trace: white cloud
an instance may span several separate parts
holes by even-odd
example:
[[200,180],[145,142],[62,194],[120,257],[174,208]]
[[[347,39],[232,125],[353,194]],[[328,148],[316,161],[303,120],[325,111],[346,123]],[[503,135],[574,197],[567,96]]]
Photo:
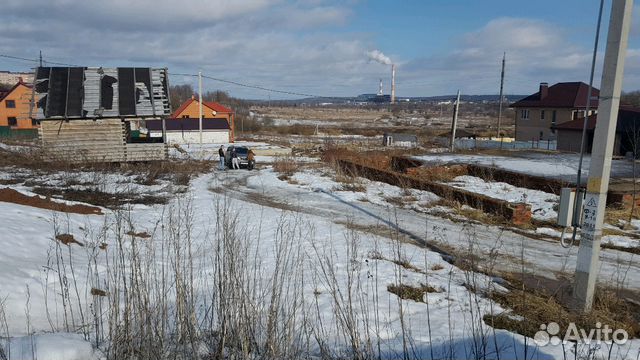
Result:
[[[388,66],[369,61],[366,51],[377,48],[366,33],[337,32],[353,15],[350,3],[333,0],[252,0],[242,1],[220,0],[117,0],[111,1],[83,0],[6,0],[0,18],[0,53],[34,58],[41,49],[46,60],[92,66],[167,66],[172,73],[196,73],[200,70],[215,77],[280,89],[323,95],[351,95],[376,91],[378,78],[389,79]],[[398,64],[397,85],[399,95],[438,95],[452,93],[459,88],[468,93],[496,93],[498,88],[501,56],[507,51],[507,93],[527,93],[535,90],[539,82],[587,80],[590,60],[590,50],[570,43],[563,27],[536,20],[517,18],[497,18],[482,27],[450,41],[456,44],[454,51],[405,60],[394,54],[394,61]],[[229,90],[233,95],[265,98],[267,93],[208,81],[204,85],[211,89]],[[629,75],[627,86],[639,88],[640,79]],[[171,79],[177,83],[194,79],[177,76]],[[634,60],[626,62],[629,69],[636,67]],[[630,56],[637,57],[637,50],[630,51]]]
[[[592,50],[573,44],[569,39],[564,29],[556,25],[537,20],[520,18],[499,18],[491,21],[481,28],[462,36],[456,49],[452,53],[411,60],[398,70],[400,74],[404,70],[406,77],[426,80],[414,82],[415,87],[409,90],[435,94],[452,93],[459,88],[468,93],[497,93],[499,87],[500,65],[503,52],[506,52],[507,61],[505,86],[507,93],[515,93],[526,94],[534,91],[540,82],[588,81]],[[412,85],[410,80],[407,85]]]

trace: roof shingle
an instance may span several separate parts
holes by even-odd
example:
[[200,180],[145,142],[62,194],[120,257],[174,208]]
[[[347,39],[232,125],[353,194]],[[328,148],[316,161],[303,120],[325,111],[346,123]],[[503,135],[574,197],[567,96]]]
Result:
[[[534,108],[567,108],[578,109],[586,107],[586,99],[588,91],[588,84],[581,82],[562,82],[549,87],[547,96],[540,100],[540,91],[535,93],[510,105],[510,107],[519,108],[519,107]],[[592,88],[592,98],[590,107],[594,109],[598,107],[598,102],[599,90],[596,88]]]
[[[207,107],[212,110],[216,111],[218,113],[233,113],[233,110],[222,105],[216,102],[202,101],[202,105]],[[171,118],[179,118],[181,113],[192,103],[198,101],[192,98],[186,101],[177,109],[171,114]]]

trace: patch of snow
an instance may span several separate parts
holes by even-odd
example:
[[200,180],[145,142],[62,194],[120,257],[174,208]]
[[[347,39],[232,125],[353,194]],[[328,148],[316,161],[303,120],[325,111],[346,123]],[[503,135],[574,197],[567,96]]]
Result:
[[[83,339],[81,335],[69,333],[58,332],[54,333],[10,338],[8,346],[5,345],[7,353],[7,358],[13,360],[30,360],[34,359],[43,360],[83,360],[100,359],[102,358],[93,348],[91,344]],[[1,340],[0,344],[4,344]]]
[[[560,239],[562,232],[554,229],[552,228],[543,227],[540,227],[536,228],[535,233],[552,237]],[[568,228],[565,232],[563,237],[564,239],[568,239],[572,237],[572,228]],[[580,239],[580,233],[579,231],[576,235],[576,239]]]
[[609,244],[615,246],[632,249],[633,248],[640,248],[640,240],[624,236],[618,235],[607,235],[603,236],[601,240],[603,244]]
[[541,191],[518,187],[502,182],[488,182],[480,178],[465,175],[457,177],[447,184],[455,187],[494,198],[504,200],[511,202],[523,202],[531,205],[532,217],[541,220],[551,220],[557,218],[557,213],[553,208],[559,200],[559,196]]

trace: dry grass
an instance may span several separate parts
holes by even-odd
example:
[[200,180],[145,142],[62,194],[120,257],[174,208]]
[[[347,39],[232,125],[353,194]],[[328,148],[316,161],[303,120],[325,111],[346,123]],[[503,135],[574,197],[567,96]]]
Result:
[[165,204],[169,201],[168,197],[146,194],[141,194],[132,192],[110,193],[104,192],[94,189],[81,190],[69,188],[64,189],[55,187],[46,187],[38,186],[31,189],[34,193],[45,196],[48,198],[61,198],[65,200],[80,202],[111,209],[117,209],[126,204],[142,204],[146,205]]
[[408,260],[404,259],[393,259],[395,260],[391,260],[391,262],[408,270],[420,273],[424,273],[421,269],[411,264]]
[[[625,206],[618,204],[618,206],[607,207],[605,213],[605,223],[620,227],[624,229],[626,225],[628,228],[628,222],[631,211],[630,206]],[[640,207],[635,207],[632,219],[640,219]]]
[[77,244],[80,246],[84,246],[84,244],[76,240],[74,236],[71,234],[59,234],[55,236],[55,239],[62,243],[66,245]]
[[448,182],[459,176],[466,175],[468,174],[468,168],[464,165],[452,165],[448,166],[426,167],[411,168],[407,169],[407,174],[421,179],[422,180],[437,182]]
[[65,171],[71,172],[86,171],[113,173],[120,173],[132,175],[137,175],[137,182],[144,185],[154,185],[161,179],[170,181],[177,185],[188,185],[192,177],[210,171],[213,165],[212,161],[180,160],[175,160],[129,163],[115,163],[69,162],[62,158],[51,159],[39,147],[34,147],[18,151],[11,151],[0,148],[0,167],[12,167],[32,170],[37,173],[44,174]]
[[337,172],[335,176],[335,181],[342,184],[334,190],[341,191],[362,192],[366,192],[367,188],[362,182],[362,179],[339,172]]
[[279,174],[278,178],[282,180],[286,180],[290,177],[294,175],[300,168],[300,164],[292,157],[287,155],[288,156],[282,156],[276,158],[273,164],[273,170]]
[[[455,201],[444,198],[442,198],[437,201],[429,204],[429,207],[441,206],[449,208],[453,210],[453,214],[444,213],[439,215],[455,222],[460,222],[463,217],[465,221],[469,221],[483,224],[494,225],[506,225],[506,220],[498,216],[486,213],[481,210],[465,206]],[[508,225],[512,226],[514,225],[510,224]]]
[[513,289],[507,293],[492,292],[489,297],[504,307],[511,309],[511,312],[493,315],[489,314],[484,316],[485,322],[497,328],[506,329],[532,338],[539,329],[540,324],[546,324],[553,321],[560,325],[561,333],[565,332],[570,323],[575,323],[578,328],[595,329],[598,322],[611,328],[626,330],[631,338],[636,338],[640,336],[640,306],[627,301],[612,289],[601,288],[597,290],[592,311],[588,313],[570,310],[565,304],[568,290],[566,287],[550,291],[544,288],[534,289],[523,287],[517,278],[518,274],[513,274],[513,277],[506,276],[516,289]]
[[421,284],[418,287],[405,284],[393,284],[387,286],[387,291],[396,295],[402,299],[407,300],[412,300],[418,302],[424,302],[424,295],[427,293],[432,293],[441,292],[442,290],[433,287],[429,285]]

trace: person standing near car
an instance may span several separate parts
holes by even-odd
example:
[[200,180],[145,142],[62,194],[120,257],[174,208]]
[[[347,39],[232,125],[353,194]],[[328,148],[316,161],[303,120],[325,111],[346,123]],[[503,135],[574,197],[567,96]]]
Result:
[[248,164],[247,166],[248,170],[252,170],[254,168],[255,162],[255,156],[254,152],[250,149],[249,148],[247,156]]
[[233,169],[240,169],[238,156],[235,147],[232,150],[231,154],[232,164]]
[[219,170],[225,170],[225,152],[224,147],[222,144],[219,149]]

